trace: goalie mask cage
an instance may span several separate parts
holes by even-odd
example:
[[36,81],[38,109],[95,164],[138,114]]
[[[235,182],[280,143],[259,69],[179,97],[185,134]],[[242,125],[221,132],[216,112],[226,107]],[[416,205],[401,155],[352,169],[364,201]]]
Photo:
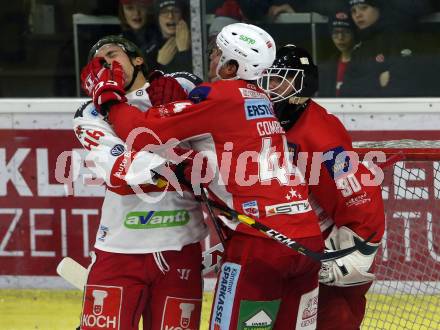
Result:
[[367,296],[367,310],[361,329],[440,329],[440,141],[426,141],[401,140],[380,142],[354,143],[362,160],[362,155],[369,151],[383,151],[391,161],[383,167],[384,177],[382,188],[382,196],[384,200],[386,220],[385,232],[375,262],[375,272],[377,279],[373,284]]

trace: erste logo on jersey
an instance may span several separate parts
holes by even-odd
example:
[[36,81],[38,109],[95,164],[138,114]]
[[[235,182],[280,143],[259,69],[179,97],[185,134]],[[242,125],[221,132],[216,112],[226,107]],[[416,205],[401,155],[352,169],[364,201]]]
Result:
[[247,121],[248,120],[252,120],[264,118],[275,118],[271,102],[266,99],[244,99],[244,108]]

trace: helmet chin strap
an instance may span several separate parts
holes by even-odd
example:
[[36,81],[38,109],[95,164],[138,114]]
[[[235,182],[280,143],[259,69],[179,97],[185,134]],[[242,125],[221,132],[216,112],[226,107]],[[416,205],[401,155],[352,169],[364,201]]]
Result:
[[140,66],[136,66],[132,64],[133,68],[133,73],[132,78],[130,82],[124,89],[126,91],[130,90],[134,83],[140,70]]

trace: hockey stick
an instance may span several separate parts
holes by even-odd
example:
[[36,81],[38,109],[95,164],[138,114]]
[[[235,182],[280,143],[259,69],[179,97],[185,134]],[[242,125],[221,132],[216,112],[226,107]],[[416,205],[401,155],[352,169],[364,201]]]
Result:
[[217,234],[223,246],[225,246],[225,242],[226,240],[224,236],[224,234],[222,230],[211,206],[210,200],[209,200],[203,187],[201,187],[201,198],[203,203],[205,204],[208,211],[208,214],[215,228]]
[[73,259],[69,257],[65,257],[59,263],[56,270],[59,276],[60,276],[73,286],[82,291],[87,282],[88,270],[80,264]]
[[208,199],[207,201],[213,208],[217,209],[242,223],[259,231],[270,238],[275,240],[287,247],[292,249],[319,262],[329,261],[341,258],[350,254],[356,251],[362,250],[368,247],[367,243],[374,237],[375,233],[371,234],[365,241],[357,240],[354,241],[354,246],[352,247],[335,251],[326,252],[322,253],[313,251],[285,235],[263,224],[248,216],[241,214],[234,210],[233,210],[226,206],[218,204],[214,201]]
[[[65,257],[59,263],[56,270],[58,275],[76,288],[82,291],[86,283],[88,274],[88,270],[76,261],[69,257]],[[203,260],[202,263],[203,267],[202,271],[202,275],[206,275],[212,271],[216,270],[221,257],[219,256],[224,252],[224,247],[220,242],[212,247],[204,251],[202,255]]]
[[[315,252],[311,250],[285,235],[265,225],[246,215],[240,214],[236,211],[231,209],[225,205],[221,205],[212,200],[206,199],[205,203],[210,206],[219,210],[234,218],[240,222],[253,228],[261,232],[265,235],[302,254],[321,262],[329,261],[341,258],[356,251],[365,251],[370,249],[369,243],[376,233],[374,232],[365,240],[354,239],[354,246],[349,248],[333,251],[329,251],[322,253]],[[390,157],[384,163],[377,165],[382,169],[389,167],[398,161],[405,160],[404,154],[400,153]]]

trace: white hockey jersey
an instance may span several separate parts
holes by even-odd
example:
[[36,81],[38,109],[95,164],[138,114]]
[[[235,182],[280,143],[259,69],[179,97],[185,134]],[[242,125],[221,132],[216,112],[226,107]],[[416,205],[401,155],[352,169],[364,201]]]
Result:
[[[107,187],[103,204],[100,224],[96,235],[95,248],[108,252],[125,253],[150,253],[168,250],[179,250],[184,246],[204,239],[208,233],[200,205],[189,192],[184,192],[182,198],[177,191],[163,191],[154,185],[151,170],[164,164],[166,160],[156,155],[145,151],[137,152],[128,150],[124,141],[117,137],[112,128],[96,110],[92,102],[88,102],[77,111],[73,122],[75,134],[85,149],[89,151],[86,157],[86,161],[92,160],[95,166],[93,169],[97,176],[105,180]],[[146,111],[152,106],[146,91],[148,83],[141,88],[126,95],[128,102],[142,110]]]

